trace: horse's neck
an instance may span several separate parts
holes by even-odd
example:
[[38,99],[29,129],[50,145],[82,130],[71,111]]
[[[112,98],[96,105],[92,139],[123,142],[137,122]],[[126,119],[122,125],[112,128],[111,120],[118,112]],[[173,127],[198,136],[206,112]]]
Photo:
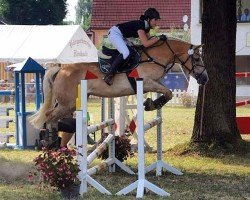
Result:
[[170,47],[174,53],[174,54],[179,55],[186,53],[187,50],[190,46],[190,44],[186,42],[179,40],[169,40],[168,43]]
[[162,40],[158,42],[153,46],[145,50],[146,52],[146,54],[142,54],[142,58],[145,59],[147,59],[147,54],[154,59],[165,61],[167,60],[168,61],[176,55],[179,56],[185,53],[186,53],[186,51],[190,45],[190,44],[187,43],[180,40],[167,40],[168,44],[163,44]]

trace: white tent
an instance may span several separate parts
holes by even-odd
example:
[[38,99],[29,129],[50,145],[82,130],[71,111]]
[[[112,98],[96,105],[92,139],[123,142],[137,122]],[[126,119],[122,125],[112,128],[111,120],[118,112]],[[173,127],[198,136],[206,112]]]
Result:
[[84,62],[98,62],[97,50],[82,28],[80,26],[76,25],[52,26],[54,25],[40,26],[6,25],[0,25],[0,62],[9,62],[14,63],[21,62],[29,57],[31,57],[35,60],[40,63],[60,63],[64,64]]

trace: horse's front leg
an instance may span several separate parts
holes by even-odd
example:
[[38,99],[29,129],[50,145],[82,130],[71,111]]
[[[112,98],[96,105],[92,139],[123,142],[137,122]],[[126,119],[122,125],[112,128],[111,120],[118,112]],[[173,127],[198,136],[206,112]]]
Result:
[[144,101],[145,111],[153,111],[151,110],[161,109],[168,101],[172,99],[172,92],[167,88],[156,81],[155,81],[151,79],[145,79],[144,82],[144,91],[147,92],[153,92],[162,93],[163,95],[158,98],[157,99],[153,101],[151,98],[147,98],[145,102]]

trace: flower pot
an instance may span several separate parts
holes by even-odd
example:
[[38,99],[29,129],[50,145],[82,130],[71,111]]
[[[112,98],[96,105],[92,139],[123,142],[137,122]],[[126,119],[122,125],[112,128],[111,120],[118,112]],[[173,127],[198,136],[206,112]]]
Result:
[[78,199],[79,195],[80,185],[72,185],[66,188],[62,188],[60,189],[61,195],[62,195],[64,199]]

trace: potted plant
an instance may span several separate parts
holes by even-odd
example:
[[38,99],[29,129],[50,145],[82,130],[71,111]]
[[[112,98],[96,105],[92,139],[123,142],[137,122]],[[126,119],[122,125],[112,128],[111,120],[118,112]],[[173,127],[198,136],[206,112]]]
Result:
[[80,182],[77,176],[79,171],[80,171],[79,166],[76,159],[76,151],[73,149],[71,150],[67,148],[62,148],[56,151],[43,148],[42,153],[35,158],[34,161],[37,169],[41,175],[41,181],[47,184],[60,190],[62,195],[66,198],[70,199],[71,198],[77,198],[79,194]]
[[[119,161],[124,162],[122,161],[127,160],[128,157],[132,157],[134,154],[131,148],[130,140],[125,134],[122,136],[115,136],[115,156]],[[103,151],[101,155],[100,155],[102,159],[107,159],[109,157],[109,153],[108,149],[107,149]],[[109,134],[105,133],[104,133],[102,137],[103,137],[102,140],[104,140],[107,136]]]

